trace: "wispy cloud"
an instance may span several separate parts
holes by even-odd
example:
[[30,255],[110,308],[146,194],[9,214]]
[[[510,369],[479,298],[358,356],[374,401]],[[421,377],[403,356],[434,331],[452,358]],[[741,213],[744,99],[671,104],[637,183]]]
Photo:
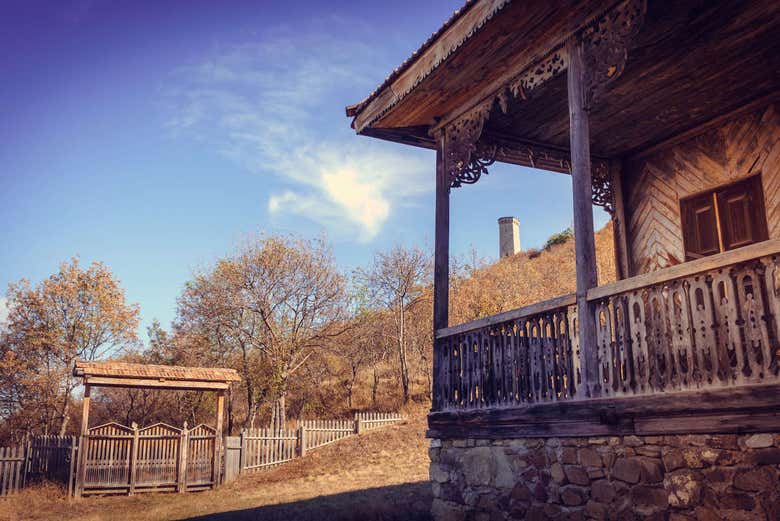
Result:
[[8,316],[8,302],[6,297],[0,295],[0,329],[4,328],[7,322]]
[[430,189],[430,159],[423,153],[354,136],[343,113],[345,92],[353,92],[358,85],[362,93],[368,92],[380,75],[372,48],[347,35],[354,34],[344,22],[336,20],[326,30],[296,31],[280,28],[256,40],[220,46],[201,61],[181,68],[173,75],[173,84],[165,90],[169,117],[167,125],[174,134],[206,143],[254,172],[275,174],[286,188],[268,195],[268,211],[275,218],[299,216],[319,222],[336,234],[349,234],[364,242],[375,238],[398,205]]

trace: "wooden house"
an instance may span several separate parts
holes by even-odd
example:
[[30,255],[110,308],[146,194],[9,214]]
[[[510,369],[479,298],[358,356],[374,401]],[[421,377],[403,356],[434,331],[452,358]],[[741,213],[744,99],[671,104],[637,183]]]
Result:
[[[780,146],[780,1],[668,1],[476,0],[467,3],[363,101],[346,109],[357,134],[436,150],[433,406],[429,416],[435,519],[635,519],[780,519],[778,468],[780,461]],[[572,175],[577,293],[464,324],[448,324],[449,193],[477,182],[498,161]],[[613,218],[619,281],[598,287],[594,251],[592,205],[603,206]]]

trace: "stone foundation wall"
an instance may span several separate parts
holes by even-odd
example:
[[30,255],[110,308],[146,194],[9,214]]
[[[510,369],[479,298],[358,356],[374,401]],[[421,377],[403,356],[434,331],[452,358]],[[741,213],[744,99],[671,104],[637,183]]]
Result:
[[645,436],[487,440],[432,440],[430,475],[434,492],[433,515],[436,521],[460,520],[489,521],[513,519],[546,520],[590,519],[623,521],[637,519],[682,521],[687,520],[780,520],[780,433],[746,435]]

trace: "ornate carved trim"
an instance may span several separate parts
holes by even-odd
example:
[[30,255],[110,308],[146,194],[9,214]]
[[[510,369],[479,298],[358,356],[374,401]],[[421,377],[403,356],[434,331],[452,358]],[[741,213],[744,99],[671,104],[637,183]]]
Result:
[[515,98],[526,99],[528,94],[542,84],[553,78],[568,68],[569,60],[568,53],[563,45],[559,45],[551,51],[543,58],[525,69],[522,73],[509,83],[508,90]]
[[473,151],[467,164],[459,171],[455,177],[451,177],[451,187],[459,187],[465,184],[473,184],[477,182],[482,175],[489,175],[488,167],[496,161],[497,154],[499,147],[495,144],[489,145],[478,143]]
[[607,161],[594,161],[591,167],[592,197],[593,204],[604,208],[610,215],[613,219],[615,216],[615,206],[614,195],[611,172]]
[[640,30],[646,10],[646,0],[626,0],[600,18],[581,32],[580,39],[583,45],[586,75],[585,96],[585,108],[590,109],[609,84],[620,76],[624,70],[628,55],[628,48]]
[[495,161],[496,147],[478,147],[477,143],[482,133],[484,123],[488,117],[493,105],[493,98],[462,115],[450,124],[443,128],[445,160],[445,168],[449,175],[451,187],[458,187],[464,184],[474,184],[483,174],[487,174],[487,167]]

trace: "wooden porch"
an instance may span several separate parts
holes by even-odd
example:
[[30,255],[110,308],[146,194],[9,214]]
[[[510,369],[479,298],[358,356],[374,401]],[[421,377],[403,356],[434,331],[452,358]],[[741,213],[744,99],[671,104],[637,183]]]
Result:
[[[455,15],[365,100],[346,109],[358,134],[436,150],[434,313],[434,384],[429,436],[441,438],[689,432],[742,432],[780,429],[780,401],[777,394],[780,348],[780,88],[780,5],[775,2],[629,0],[606,2],[475,0]],[[450,191],[478,182],[496,161],[571,175],[576,263],[576,293],[449,328]],[[618,282],[597,286],[592,206],[605,208],[614,223]]]

